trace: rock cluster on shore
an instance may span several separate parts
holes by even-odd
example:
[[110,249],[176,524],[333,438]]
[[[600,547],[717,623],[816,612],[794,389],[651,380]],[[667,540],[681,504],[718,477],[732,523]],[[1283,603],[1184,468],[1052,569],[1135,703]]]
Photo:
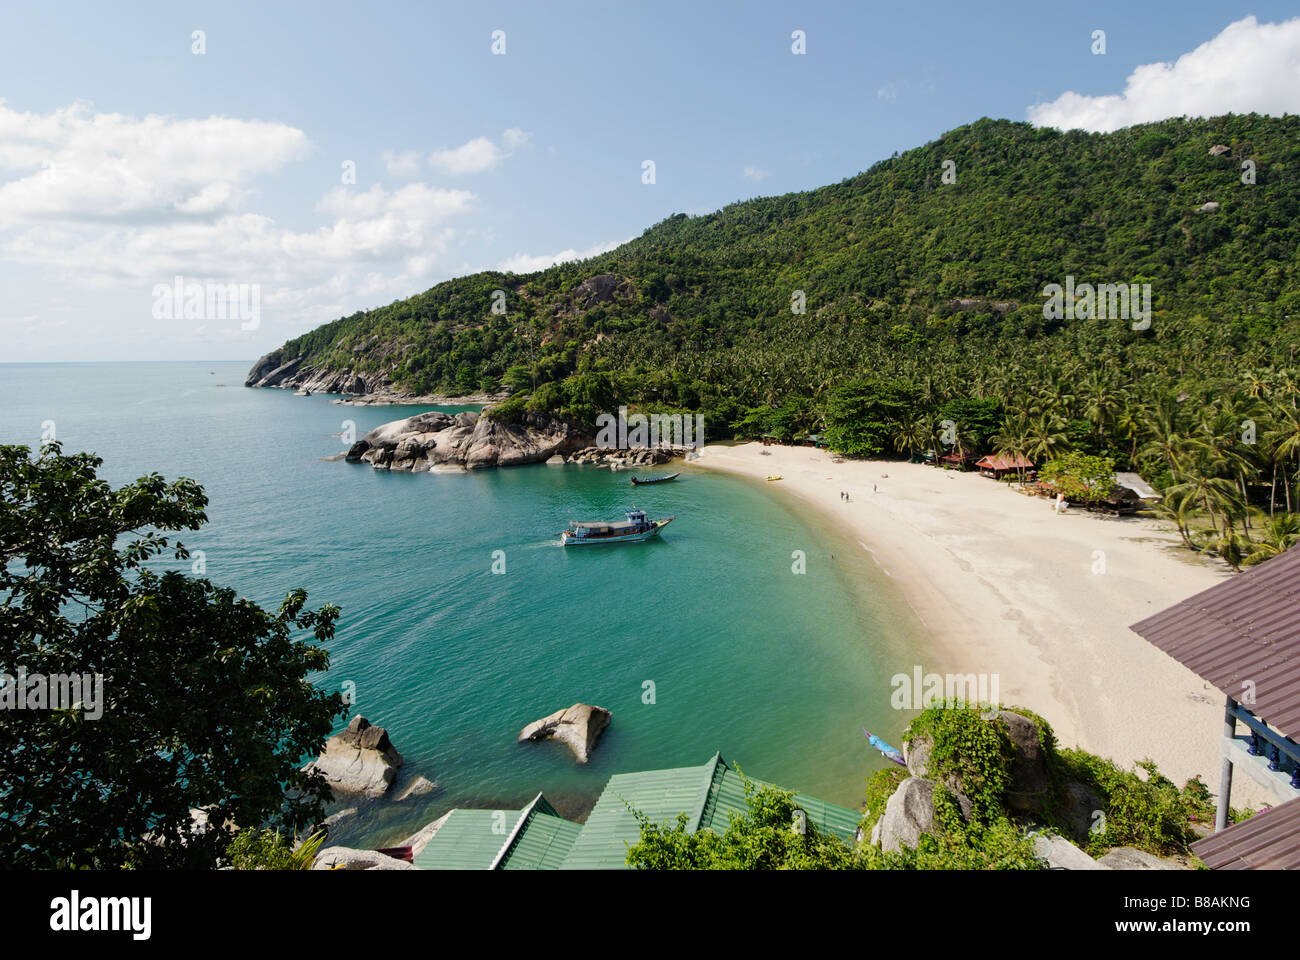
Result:
[[380,425],[355,442],[346,453],[347,462],[366,462],[376,469],[418,473],[432,471],[439,467],[471,469],[549,462],[626,467],[647,466],[664,463],[689,449],[668,447],[621,449],[592,446],[592,436],[571,422],[548,413],[525,413],[510,423],[469,411],[453,415],[434,411]]
[[471,469],[542,462],[557,454],[564,455],[581,449],[589,444],[591,438],[568,421],[547,413],[524,413],[517,422],[503,422],[471,411],[453,415],[440,412],[428,412],[381,425],[353,444],[345,458],[350,462],[367,462],[377,469],[416,472],[426,472],[437,466],[448,465]]
[[[963,818],[971,820],[972,804],[964,784],[955,776],[936,777],[931,757],[933,745],[924,735],[905,740],[903,748],[908,774],[891,793],[868,841],[889,853],[917,846],[922,835],[941,830],[933,797],[937,786],[944,786],[954,797]],[[1075,844],[1085,844],[1104,803],[1101,798],[1084,783],[1065,783],[1062,806],[1050,812],[1066,836],[1045,830],[1034,837],[1035,854],[1054,869],[1181,869],[1180,865],[1130,847],[1117,847],[1095,860]],[[1009,710],[1000,710],[986,721],[1004,725],[1011,748],[1009,782],[1003,795],[1004,808],[1021,822],[1042,825],[1055,802],[1038,724],[1031,718]]]
[[526,725],[520,732],[517,739],[519,743],[549,739],[558,739],[569,746],[578,762],[587,763],[590,752],[612,719],[611,711],[598,706],[578,703]]

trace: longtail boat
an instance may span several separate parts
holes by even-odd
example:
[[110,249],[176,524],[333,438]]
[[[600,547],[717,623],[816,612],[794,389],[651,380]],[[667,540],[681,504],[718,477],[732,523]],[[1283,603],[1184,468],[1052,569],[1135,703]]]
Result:
[[646,485],[667,482],[675,479],[680,476],[680,472],[663,476],[655,477],[641,478],[634,476],[631,479],[631,483],[635,485]]
[[864,733],[871,744],[875,748],[888,759],[905,767],[906,767],[906,762],[901,752],[862,727]]
[[645,541],[658,535],[675,517],[650,521],[643,510],[625,510],[627,520],[623,522],[571,522],[568,528],[560,534],[562,545],[567,546]]

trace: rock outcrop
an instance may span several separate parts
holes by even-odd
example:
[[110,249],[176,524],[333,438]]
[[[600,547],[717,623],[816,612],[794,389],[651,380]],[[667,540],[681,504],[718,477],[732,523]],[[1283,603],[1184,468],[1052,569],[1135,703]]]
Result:
[[548,739],[557,739],[566,743],[572,750],[578,762],[587,763],[591,751],[611,720],[611,712],[601,707],[578,703],[531,723],[522,729],[517,738],[518,743]]
[[436,784],[422,776],[417,776],[400,790],[393,801],[399,803],[409,798],[423,795],[431,792],[438,788]]
[[1133,847],[1114,847],[1096,861],[1104,867],[1120,870],[1178,870],[1186,868],[1178,864]]
[[902,846],[915,847],[922,834],[933,831],[935,811],[933,796],[936,784],[932,781],[918,777],[909,777],[902,781],[888,800],[884,811],[872,832],[871,843],[878,843],[885,852],[897,852]]
[[294,390],[304,394],[313,393],[366,394],[379,393],[391,389],[391,381],[382,375],[351,371],[317,371],[304,364],[302,356],[286,357],[277,351],[261,357],[254,365],[245,381],[245,387],[273,387]]
[[1034,852],[1037,857],[1047,863],[1050,869],[1063,870],[1105,870],[1110,868],[1093,859],[1085,852],[1063,837],[1049,834],[1041,834],[1033,838]]
[[344,847],[330,847],[321,851],[313,861],[311,870],[409,870],[416,869],[412,864],[373,850],[362,850]]
[[1010,770],[1010,779],[1005,796],[1005,802],[1010,809],[1020,812],[1038,812],[1050,797],[1051,784],[1046,765],[1047,761],[1041,746],[1039,727],[1032,719],[1010,711],[1001,710],[998,718],[1005,724],[1014,752]]
[[377,469],[425,473],[442,464],[472,469],[543,462],[554,456],[576,452],[590,443],[590,438],[582,429],[563,419],[547,413],[524,413],[517,422],[503,422],[471,411],[453,415],[440,412],[429,412],[381,425],[353,444],[345,458],[350,462],[367,462]]
[[319,770],[336,792],[363,794],[372,797],[381,797],[388,791],[403,760],[391,743],[384,728],[371,725],[364,717],[355,716],[344,731],[328,740],[321,755],[304,768]]

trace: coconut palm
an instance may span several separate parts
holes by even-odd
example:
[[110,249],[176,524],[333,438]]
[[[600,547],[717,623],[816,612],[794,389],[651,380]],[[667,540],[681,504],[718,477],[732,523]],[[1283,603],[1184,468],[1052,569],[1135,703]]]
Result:
[[1263,540],[1251,544],[1251,548],[1244,560],[1244,565],[1255,565],[1289,550],[1300,540],[1300,516],[1293,514],[1282,514],[1268,519],[1263,526]]

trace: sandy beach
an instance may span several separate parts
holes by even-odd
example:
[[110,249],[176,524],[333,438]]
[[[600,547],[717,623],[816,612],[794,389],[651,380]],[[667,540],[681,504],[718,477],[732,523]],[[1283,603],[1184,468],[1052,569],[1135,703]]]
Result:
[[[1223,695],[1132,632],[1128,626],[1232,575],[1227,568],[1186,551],[1174,533],[1152,519],[1109,518],[1075,509],[1056,516],[1048,499],[1029,497],[982,476],[893,461],[833,461],[827,450],[752,444],[707,446],[695,465],[762,480],[777,473],[784,479],[766,484],[815,507],[873,557],[933,636],[924,672],[998,675],[1001,702],[1028,707],[1048,719],[1063,746],[1078,746],[1126,765],[1148,757],[1176,784],[1198,775],[1217,792]],[[1253,782],[1241,775],[1233,785],[1233,806],[1268,802]]]

